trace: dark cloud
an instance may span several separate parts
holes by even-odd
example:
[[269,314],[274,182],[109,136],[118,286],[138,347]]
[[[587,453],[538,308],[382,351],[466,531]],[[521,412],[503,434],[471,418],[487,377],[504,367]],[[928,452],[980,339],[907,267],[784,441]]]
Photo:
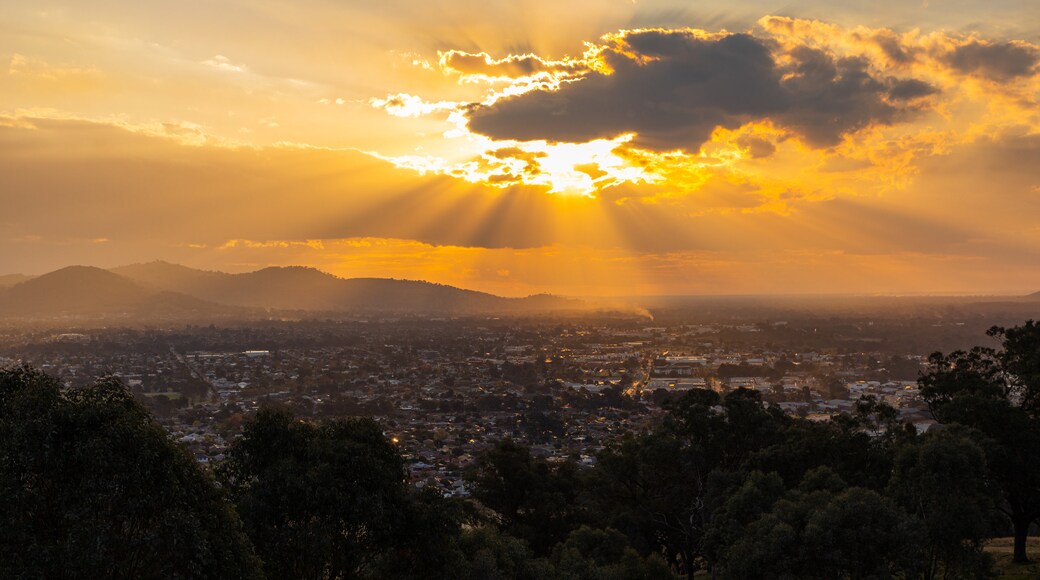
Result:
[[[534,176],[542,173],[542,168],[539,160],[547,157],[547,153],[525,151],[516,147],[507,147],[489,151],[484,154],[490,158],[500,160],[514,160],[523,162],[522,173],[528,176]],[[503,175],[492,175],[488,182],[492,183],[520,183],[521,177],[510,172]]]
[[800,47],[791,52],[794,63],[782,85],[789,95],[789,107],[776,112],[773,118],[781,124],[795,130],[813,146],[832,146],[840,142],[842,137],[873,124],[891,124],[904,118],[912,109],[894,104],[908,99],[905,94],[921,93],[928,94],[935,91],[926,83],[912,79],[875,78],[871,73],[868,60],[861,57],[835,58],[822,50]]
[[890,31],[876,32],[872,38],[889,60],[898,65],[907,65],[915,61],[917,53],[919,49],[905,45],[898,36]]
[[614,74],[594,73],[555,92],[539,91],[500,101],[493,106],[476,108],[470,112],[470,129],[496,138],[577,142],[613,137],[621,133],[637,132],[639,145],[657,149],[671,149],[698,145],[708,139],[716,126],[737,127],[753,116],[765,114],[786,97],[779,89],[779,75],[766,48],[748,35],[733,35],[718,41],[697,39],[686,35],[647,32],[628,36],[628,41],[640,56],[659,59],[643,64],[617,49],[606,49],[604,57]]
[[520,179],[520,177],[516,175],[507,173],[508,174],[497,174],[488,176],[486,179],[488,183],[496,184],[501,183],[512,184],[517,183]]
[[548,156],[546,152],[532,151],[526,151],[518,147],[505,147],[488,151],[487,154],[497,159],[520,159],[531,162]]
[[915,79],[906,79],[893,82],[889,89],[889,95],[891,99],[898,101],[908,101],[938,93],[939,89],[925,82]]
[[776,151],[776,147],[771,141],[759,137],[747,136],[742,136],[737,139],[737,144],[747,149],[752,158],[761,158],[770,156]]
[[987,43],[975,41],[958,47],[945,56],[945,62],[957,71],[968,74],[978,74],[995,81],[1007,82],[1016,78],[1034,74],[1040,62],[1040,52],[1034,47],[1020,43],[1008,42]]
[[650,30],[627,34],[603,50],[602,59],[612,70],[611,74],[592,73],[555,91],[536,91],[499,101],[489,106],[474,106],[468,113],[471,131],[501,139],[581,142],[635,132],[637,145],[655,150],[697,150],[717,127],[735,128],[751,121],[769,119],[802,135],[814,147],[838,144],[843,136],[870,125],[895,123],[915,109],[904,101],[935,91],[922,81],[875,76],[863,58],[837,58],[821,50],[802,47],[791,52],[789,64],[779,65],[767,44],[745,33],[718,37],[702,37],[688,31]]

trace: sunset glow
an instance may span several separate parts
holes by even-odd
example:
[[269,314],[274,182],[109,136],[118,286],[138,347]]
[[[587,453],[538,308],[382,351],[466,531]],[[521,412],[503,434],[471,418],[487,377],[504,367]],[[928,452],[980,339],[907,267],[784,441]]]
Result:
[[548,2],[291,2],[79,3],[58,0],[28,3],[1,0],[5,16],[0,36],[0,272],[37,274],[75,262],[105,267],[161,259],[201,268],[241,272],[270,265],[310,265],[340,276],[420,279],[508,295],[547,292],[584,295],[779,293],[1024,293],[1040,290],[1040,9],[1028,2],[907,3],[801,2],[778,14],[764,2],[688,4],[669,0]]

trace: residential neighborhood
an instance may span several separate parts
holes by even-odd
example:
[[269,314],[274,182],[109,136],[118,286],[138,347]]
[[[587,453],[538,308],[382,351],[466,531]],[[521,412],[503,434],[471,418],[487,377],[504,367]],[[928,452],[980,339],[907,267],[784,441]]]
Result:
[[663,419],[668,402],[691,390],[706,389],[722,392],[749,388],[786,413],[820,422],[853,411],[858,400],[869,395],[890,405],[923,433],[934,423],[918,392],[916,377],[924,362],[922,354],[799,349],[797,339],[777,344],[766,336],[787,323],[733,323],[647,325],[645,320],[610,318],[592,322],[538,320],[388,318],[350,321],[308,321],[155,329],[70,329],[9,333],[0,347],[0,366],[31,364],[54,375],[71,388],[108,375],[124,382],[162,423],[173,439],[188,447],[200,463],[211,465],[222,461],[229,443],[240,434],[244,420],[264,406],[282,406],[307,419],[365,416],[376,418],[405,457],[414,486],[432,487],[447,496],[467,496],[466,469],[483,450],[506,437],[527,444],[535,455],[551,461],[575,460],[580,465],[594,465],[597,452],[627,433],[646,432]]

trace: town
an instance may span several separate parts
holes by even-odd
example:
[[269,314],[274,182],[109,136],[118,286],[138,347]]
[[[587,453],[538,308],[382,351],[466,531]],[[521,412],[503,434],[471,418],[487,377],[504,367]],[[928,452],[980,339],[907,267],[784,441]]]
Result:
[[891,342],[872,338],[890,332],[907,333],[905,323],[841,322],[840,332],[858,328],[863,332],[841,347],[807,349],[819,340],[821,321],[691,322],[678,316],[658,324],[643,318],[607,316],[584,320],[469,318],[452,319],[408,318],[326,321],[285,321],[148,329],[102,328],[5,331],[0,348],[0,366],[30,364],[58,377],[67,386],[80,386],[110,375],[129,387],[178,442],[188,447],[202,465],[220,462],[229,443],[241,433],[243,421],[263,406],[283,406],[308,419],[364,415],[378,420],[407,461],[413,485],[432,486],[445,496],[466,497],[465,469],[485,448],[507,437],[530,446],[532,453],[551,462],[569,460],[591,467],[603,446],[627,433],[647,432],[664,417],[666,402],[692,389],[710,389],[722,393],[741,388],[753,389],[788,414],[821,422],[850,411],[861,397],[873,396],[897,409],[901,417],[924,433],[934,422],[919,395],[916,380],[925,363],[926,353],[892,351]]

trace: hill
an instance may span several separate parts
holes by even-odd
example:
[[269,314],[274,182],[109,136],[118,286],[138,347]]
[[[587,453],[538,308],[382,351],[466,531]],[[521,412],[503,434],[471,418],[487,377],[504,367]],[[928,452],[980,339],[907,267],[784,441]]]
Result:
[[8,317],[47,317],[122,316],[147,317],[180,316],[188,314],[210,315],[226,309],[186,295],[146,288],[124,277],[103,269],[85,266],[71,266],[24,281],[0,291],[0,315]]
[[113,268],[108,271],[134,281],[144,286],[159,289],[164,289],[189,294],[197,286],[220,279],[228,275],[221,272],[208,271],[195,269],[184,266],[163,261],[154,261]]
[[7,288],[31,279],[31,276],[20,274],[10,274],[8,275],[0,275],[0,288]]
[[54,312],[98,312],[142,303],[149,297],[149,292],[125,278],[99,268],[80,266],[70,266],[12,286],[0,296],[0,311],[10,313],[36,314]]
[[581,309],[586,305],[580,301],[544,295],[521,298],[506,298],[485,293],[421,281],[372,278],[343,279],[313,268],[296,266],[266,268],[253,272],[238,274],[198,270],[161,261],[115,268],[111,271],[146,287],[181,293],[211,302],[235,306],[266,309],[340,312],[345,311],[369,311],[415,313],[452,313],[457,314],[500,313],[507,314]]

